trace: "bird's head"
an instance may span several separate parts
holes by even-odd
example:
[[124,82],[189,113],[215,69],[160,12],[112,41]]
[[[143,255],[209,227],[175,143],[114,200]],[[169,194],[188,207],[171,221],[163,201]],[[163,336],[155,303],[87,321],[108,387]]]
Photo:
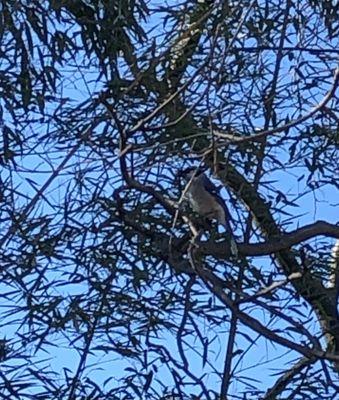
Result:
[[177,175],[180,178],[182,178],[187,181],[191,180],[193,178],[199,177],[200,175],[204,173],[204,169],[200,167],[189,167],[179,171]]

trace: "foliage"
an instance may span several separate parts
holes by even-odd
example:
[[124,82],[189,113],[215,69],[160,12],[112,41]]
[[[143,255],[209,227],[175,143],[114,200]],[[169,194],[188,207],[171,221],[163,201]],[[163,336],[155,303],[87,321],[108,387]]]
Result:
[[[333,247],[339,231],[334,219],[338,133],[338,100],[335,93],[339,78],[336,61],[339,52],[335,3],[306,0],[246,1],[64,0],[0,1],[1,70],[0,75],[1,169],[0,180],[1,233],[0,240],[1,280],[0,395],[5,399],[276,399],[334,399],[339,387],[338,247]],[[222,186],[221,194],[229,206],[240,257],[231,257],[229,237],[218,232],[185,207],[178,171],[189,166],[203,166]]]

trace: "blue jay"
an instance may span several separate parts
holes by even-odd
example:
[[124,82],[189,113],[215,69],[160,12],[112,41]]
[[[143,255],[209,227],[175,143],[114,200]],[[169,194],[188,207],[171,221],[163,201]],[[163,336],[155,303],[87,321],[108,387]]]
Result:
[[180,172],[180,176],[184,177],[187,183],[185,195],[191,207],[195,212],[209,220],[215,220],[227,230],[231,238],[231,251],[234,256],[237,256],[238,252],[236,243],[233,237],[231,227],[229,221],[231,217],[224,201],[219,194],[219,190],[205,174],[201,168],[190,167]]

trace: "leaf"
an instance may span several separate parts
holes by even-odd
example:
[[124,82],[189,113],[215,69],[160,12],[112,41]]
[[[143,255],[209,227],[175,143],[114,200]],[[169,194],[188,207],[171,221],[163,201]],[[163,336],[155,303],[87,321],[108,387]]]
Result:
[[147,392],[151,384],[153,376],[153,371],[151,371],[146,375],[145,376],[146,379],[143,389],[144,392]]

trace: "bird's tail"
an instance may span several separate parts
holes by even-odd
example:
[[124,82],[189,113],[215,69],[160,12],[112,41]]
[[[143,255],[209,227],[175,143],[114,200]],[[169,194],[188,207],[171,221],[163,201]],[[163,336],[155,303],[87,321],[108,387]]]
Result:
[[237,258],[239,254],[238,247],[238,246],[233,236],[231,234],[230,244],[230,248],[232,256],[235,256],[233,257]]
[[227,234],[227,236],[229,236],[230,241],[230,245],[231,255],[237,258],[239,253],[238,250],[238,246],[236,241],[234,237],[232,232],[232,228],[230,224],[228,219],[223,214],[222,218],[218,218],[218,223],[222,225],[225,229]]

